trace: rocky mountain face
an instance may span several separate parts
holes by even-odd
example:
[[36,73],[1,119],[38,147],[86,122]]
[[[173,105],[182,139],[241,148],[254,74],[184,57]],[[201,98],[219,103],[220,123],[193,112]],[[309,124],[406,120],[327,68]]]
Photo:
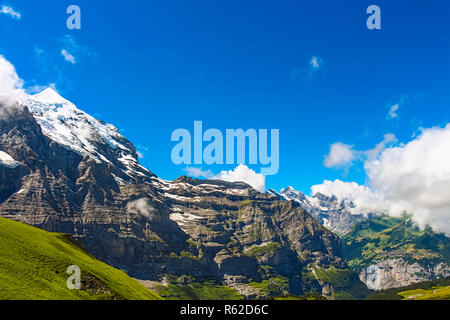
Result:
[[352,203],[345,200],[340,201],[334,196],[330,197],[319,193],[309,197],[289,186],[280,193],[272,190],[266,192],[286,201],[295,201],[326,227],[343,238],[345,257],[350,266],[359,273],[360,280],[373,290],[381,290],[402,287],[417,283],[446,277],[450,275],[450,239],[442,235],[434,233],[430,230],[421,231],[411,223],[406,216],[400,219],[370,215],[357,215],[351,213]]
[[348,262],[360,275],[360,279],[371,289],[376,290],[403,287],[416,283],[438,279],[450,276],[450,239],[444,235],[434,233],[431,229],[421,230],[414,225],[407,216],[400,218],[378,217],[356,224],[352,230],[343,239],[345,256]]
[[354,206],[349,200],[339,200],[334,196],[329,196],[317,193],[310,197],[291,187],[288,187],[280,192],[270,189],[266,192],[276,196],[285,201],[294,201],[298,203],[324,226],[333,232],[342,236],[348,233],[354,224],[366,219],[365,215],[352,214],[350,210]]
[[448,264],[443,262],[438,262],[431,265],[424,265],[417,261],[412,261],[412,262],[402,258],[393,258],[380,261],[373,264],[360,272],[360,279],[366,284],[368,288],[375,290],[383,290],[393,288],[398,288],[408,286],[412,284],[444,278],[450,276],[450,269]]
[[89,116],[53,91],[49,89],[40,94],[22,99],[17,106],[1,106],[0,131],[0,216],[29,224],[51,231],[69,233],[83,242],[87,250],[97,258],[126,271],[129,275],[142,280],[163,281],[174,279],[180,283],[212,281],[232,288],[248,298],[257,298],[291,294],[298,295],[314,292],[332,298],[350,298],[361,297],[368,291],[344,260],[340,239],[317,222],[301,205],[293,201],[281,201],[278,197],[258,192],[246,184],[192,179],[184,177],[174,181],[162,180],[139,164],[135,148],[111,126]]

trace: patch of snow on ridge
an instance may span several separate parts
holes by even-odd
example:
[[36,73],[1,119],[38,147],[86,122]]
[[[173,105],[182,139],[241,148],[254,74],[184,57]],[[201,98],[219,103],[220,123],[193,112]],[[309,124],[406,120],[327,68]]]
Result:
[[174,212],[170,214],[169,219],[177,223],[180,228],[185,231],[186,230],[182,228],[186,228],[190,223],[196,223],[200,222],[203,218],[202,217],[187,213]]
[[15,161],[9,154],[3,151],[0,151],[0,165],[2,165],[11,168],[16,168],[18,165],[19,167],[19,162]]
[[4,162],[8,161],[13,162],[11,161],[15,161],[9,154],[3,151],[0,151],[0,161],[4,161]]

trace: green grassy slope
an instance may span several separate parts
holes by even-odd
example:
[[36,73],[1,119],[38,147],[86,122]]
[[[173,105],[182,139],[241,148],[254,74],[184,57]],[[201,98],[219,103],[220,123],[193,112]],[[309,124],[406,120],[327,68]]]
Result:
[[448,278],[414,284],[406,287],[384,290],[385,291],[374,292],[365,299],[372,300],[450,300],[450,276]]
[[437,234],[429,229],[421,230],[413,225],[407,216],[400,218],[395,218],[383,216],[367,220],[356,225],[353,229],[343,240],[345,258],[350,266],[359,272],[374,262],[383,260],[390,257],[401,258],[410,262],[418,262],[422,265],[432,264],[438,262],[445,262],[450,263],[450,239],[442,234]]
[[215,284],[211,283],[193,283],[191,284],[181,285],[175,284],[159,285],[155,285],[153,289],[166,300],[242,300],[243,298],[239,293],[225,286]]
[[[101,299],[161,299],[160,297],[143,286],[123,272],[97,260],[83,250],[71,240],[70,236],[64,234],[50,233],[37,228],[2,218],[0,218],[0,300],[10,299],[19,300],[56,300]],[[66,282],[69,276],[66,271],[69,265],[76,265],[80,267],[81,271],[82,286],[81,290],[67,290]]]

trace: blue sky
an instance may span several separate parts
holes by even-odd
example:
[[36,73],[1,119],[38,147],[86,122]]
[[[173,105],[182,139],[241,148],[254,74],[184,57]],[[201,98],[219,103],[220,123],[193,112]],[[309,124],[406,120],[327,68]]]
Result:
[[[185,173],[186,166],[175,166],[171,160],[171,151],[175,144],[170,141],[171,133],[178,128],[193,130],[193,121],[201,120],[205,128],[231,129],[235,128],[280,129],[280,169],[277,175],[266,177],[266,187],[278,189],[290,185],[307,192],[312,185],[322,183],[323,179],[365,182],[366,176],[362,163],[338,168],[326,168],[324,159],[333,143],[340,142],[358,150],[371,150],[389,133],[395,135],[399,142],[409,142],[421,127],[443,126],[450,122],[450,27],[450,2],[446,0],[420,1],[195,1],[0,1],[0,7],[5,4],[20,13],[20,19],[0,12],[0,53],[14,65],[27,86],[54,84],[60,93],[85,111],[119,128],[122,134],[135,144],[143,155],[142,164],[164,179],[174,179]],[[81,7],[82,30],[68,30],[66,26],[66,9],[72,3]],[[381,8],[382,30],[366,29],[366,7],[375,3]],[[232,170],[235,166],[202,165],[201,169],[217,173],[222,170]],[[73,59],[65,60],[62,50],[70,53]],[[389,118],[389,110],[396,114]],[[250,167],[259,172],[259,166]]]

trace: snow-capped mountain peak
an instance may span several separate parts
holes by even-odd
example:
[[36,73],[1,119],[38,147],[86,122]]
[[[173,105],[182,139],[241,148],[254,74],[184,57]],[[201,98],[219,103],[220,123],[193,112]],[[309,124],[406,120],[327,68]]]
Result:
[[69,101],[64,98],[52,88],[49,87],[43,91],[37,94],[33,95],[32,94],[33,99],[46,103],[56,103],[54,104],[60,103],[58,104],[70,103]]
[[118,166],[125,175],[132,178],[136,178],[136,176],[147,176],[151,173],[139,164],[134,146],[120,134],[118,130],[112,125],[106,123],[91,116],[85,112],[79,109],[71,102],[63,97],[52,88],[48,88],[38,94],[25,96],[20,102],[27,107],[40,126],[45,136],[54,141],[84,157],[88,157],[99,163],[105,163]]
[[309,199],[301,192],[294,189],[294,188],[290,186],[286,188],[281,190],[281,193],[291,200],[304,201],[308,201]]

